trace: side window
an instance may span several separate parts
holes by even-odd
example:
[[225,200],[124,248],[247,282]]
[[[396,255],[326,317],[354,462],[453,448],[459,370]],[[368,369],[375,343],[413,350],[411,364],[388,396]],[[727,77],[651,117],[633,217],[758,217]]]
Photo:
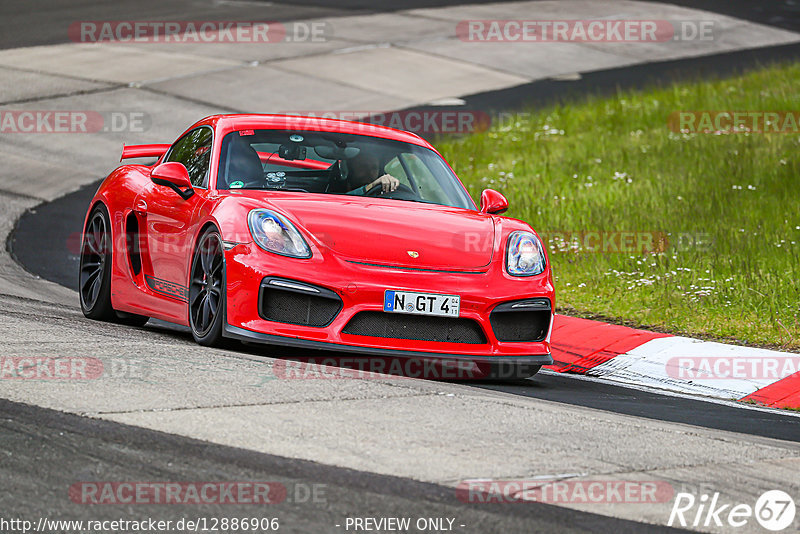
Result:
[[188,133],[176,142],[171,149],[168,157],[165,161],[183,163],[187,169],[191,183],[196,187],[207,187],[207,177],[210,161],[213,135],[210,127],[200,127]]

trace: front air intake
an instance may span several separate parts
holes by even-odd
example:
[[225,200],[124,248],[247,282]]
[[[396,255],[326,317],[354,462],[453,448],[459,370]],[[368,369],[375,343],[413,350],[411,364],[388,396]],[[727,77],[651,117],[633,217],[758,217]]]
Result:
[[328,289],[287,279],[275,278],[265,278],[262,282],[259,292],[259,301],[258,306],[259,316],[265,320],[304,326],[321,327],[329,325],[343,308],[342,300],[336,293]]
[[371,311],[365,311],[357,314],[348,322],[342,332],[346,334],[385,338],[470,344],[486,344],[487,340],[479,324],[471,319],[400,314]]
[[495,307],[490,315],[490,321],[494,333],[499,342],[536,342],[544,340],[550,327],[551,313],[551,305],[549,299],[528,299],[503,303]]

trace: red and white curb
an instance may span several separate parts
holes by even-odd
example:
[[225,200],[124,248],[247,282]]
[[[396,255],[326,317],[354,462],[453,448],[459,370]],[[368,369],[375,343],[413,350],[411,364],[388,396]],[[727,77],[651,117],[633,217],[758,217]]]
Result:
[[800,408],[800,354],[724,344],[653,332],[584,319],[556,315],[552,335],[552,353],[555,363],[549,369],[563,373],[575,373],[618,382],[722,399],[753,401],[761,405],[778,408]]

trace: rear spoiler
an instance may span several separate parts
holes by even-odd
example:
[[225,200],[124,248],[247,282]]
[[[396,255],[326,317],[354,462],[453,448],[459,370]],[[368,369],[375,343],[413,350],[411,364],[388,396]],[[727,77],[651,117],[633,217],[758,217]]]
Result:
[[146,145],[135,145],[123,146],[123,149],[120,161],[125,159],[149,157],[159,158],[172,146],[168,144],[148,144]]

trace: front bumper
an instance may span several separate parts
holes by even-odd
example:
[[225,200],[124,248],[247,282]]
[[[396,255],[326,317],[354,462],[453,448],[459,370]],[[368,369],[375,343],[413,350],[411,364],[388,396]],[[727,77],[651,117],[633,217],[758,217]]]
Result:
[[[297,348],[343,352],[368,356],[384,356],[425,360],[433,359],[439,361],[462,361],[480,365],[496,363],[499,358],[475,355],[453,354],[445,354],[404,350],[400,350],[341,344],[317,341],[256,332],[225,324],[224,329],[225,337],[245,341]],[[551,365],[555,362],[549,353],[548,354],[517,356],[507,356],[502,358],[503,362],[517,365],[532,366]]]
[[[489,314],[499,305],[528,298],[545,298],[553,302],[553,287],[549,269],[539,276],[524,278],[511,277],[505,273],[502,266],[491,264],[486,272],[457,272],[431,271],[368,265],[341,258],[330,252],[318,251],[308,260],[288,258],[267,253],[251,243],[243,243],[226,252],[227,294],[227,319],[224,336],[243,340],[311,349],[345,351],[356,354],[419,358],[437,356],[443,359],[468,359],[472,361],[495,362],[499,359],[524,365],[547,365],[553,362],[550,353],[550,332],[540,341],[499,341],[492,327]],[[460,318],[472,320],[480,326],[485,338],[483,343],[461,343],[348,334],[343,331],[353,317],[360,312],[383,312],[384,293],[386,289],[443,294],[459,294],[461,298]],[[310,326],[265,320],[259,313],[259,294],[262,281],[269,276],[292,280],[333,291],[342,301],[341,309],[332,321],[322,326]]]

